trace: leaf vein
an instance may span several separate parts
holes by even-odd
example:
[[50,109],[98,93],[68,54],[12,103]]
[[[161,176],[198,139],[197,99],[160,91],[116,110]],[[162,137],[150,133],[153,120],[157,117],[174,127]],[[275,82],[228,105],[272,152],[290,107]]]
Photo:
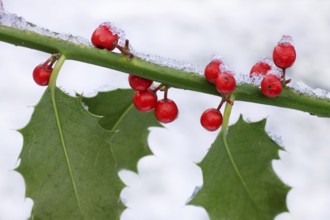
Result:
[[56,64],[53,70],[49,85],[51,94],[51,99],[54,111],[56,122],[58,129],[59,134],[66,161],[68,168],[75,196],[80,213],[83,213],[81,206],[79,195],[77,189],[76,183],[73,174],[73,172],[70,161],[66,143],[63,132],[57,105],[56,100],[56,95],[55,97],[56,91],[56,78],[66,58],[63,54],[56,63]]

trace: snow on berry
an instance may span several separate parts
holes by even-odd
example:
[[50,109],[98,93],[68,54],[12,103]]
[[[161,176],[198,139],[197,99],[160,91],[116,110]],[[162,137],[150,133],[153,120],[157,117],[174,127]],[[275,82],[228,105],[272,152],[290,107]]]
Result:
[[250,71],[250,75],[251,79],[254,75],[260,75],[265,76],[270,69],[271,71],[272,66],[268,63],[263,61],[262,59],[261,61],[260,61],[253,65],[253,66]]
[[292,37],[285,35],[284,35],[280,41],[279,41],[277,46],[274,48],[273,53],[273,60],[276,66],[283,69],[286,68],[291,67],[295,61],[296,59],[296,52],[293,44]]
[[278,43],[279,44],[289,44],[293,46],[294,46],[294,42],[292,36],[288,35],[283,35]]
[[101,24],[100,26],[96,28],[92,34],[91,39],[92,44],[97,48],[111,50],[115,49],[118,43],[119,37],[116,33],[114,33],[110,26],[106,24]]
[[118,35],[118,45],[123,46],[125,45],[125,42],[127,38],[126,37],[126,33],[120,28],[112,22],[104,22],[100,25],[108,26],[112,33]]

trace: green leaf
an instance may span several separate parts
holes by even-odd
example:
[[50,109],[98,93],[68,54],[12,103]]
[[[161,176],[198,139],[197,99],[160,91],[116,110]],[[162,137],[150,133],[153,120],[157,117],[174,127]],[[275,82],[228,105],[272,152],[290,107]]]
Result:
[[97,115],[105,116],[100,119],[100,124],[103,128],[114,131],[111,141],[113,151],[116,157],[118,169],[128,169],[133,171],[137,171],[137,164],[138,160],[147,155],[151,154],[148,144],[147,139],[149,132],[148,128],[152,126],[161,127],[160,123],[155,118],[153,112],[145,113],[140,112],[135,109],[132,103],[132,98],[134,94],[134,91],[129,89],[117,89],[117,90],[106,92],[101,92],[97,94],[97,96],[90,98],[83,98],[83,102],[87,105],[90,112]]
[[191,202],[191,204],[203,206],[207,211],[212,220],[267,220],[274,219],[277,213],[287,211],[286,202],[286,194],[290,188],[281,182],[272,169],[271,161],[274,159],[279,159],[278,151],[283,149],[267,135],[264,129],[266,120],[254,123],[247,123],[241,117],[236,124],[230,127],[227,135],[219,134],[206,156],[200,164],[203,174],[204,183],[202,188]]
[[68,219],[72,220],[91,219],[101,219],[118,220],[124,207],[120,200],[120,193],[124,186],[117,174],[116,164],[111,149],[111,137],[113,133],[102,128],[98,123],[99,117],[92,115],[84,109],[80,99],[71,97],[56,88],[53,100],[48,88],[36,108],[30,122],[21,132],[24,138],[24,145],[20,155],[21,163],[17,169],[23,176],[26,182],[26,196],[33,198],[34,204],[31,219]]

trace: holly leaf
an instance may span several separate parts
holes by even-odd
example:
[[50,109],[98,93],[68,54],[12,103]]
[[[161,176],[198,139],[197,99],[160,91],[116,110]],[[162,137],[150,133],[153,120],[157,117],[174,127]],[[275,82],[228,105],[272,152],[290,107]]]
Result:
[[237,123],[229,128],[227,135],[219,134],[206,156],[200,164],[203,174],[204,183],[202,188],[193,199],[190,203],[194,205],[204,206],[212,220],[260,220],[258,219],[267,220],[273,219],[279,213],[287,211],[286,202],[286,195],[290,188],[281,182],[274,172],[271,163],[273,159],[279,159],[278,151],[283,149],[268,136],[264,129],[266,120],[254,123],[247,123],[241,117]]
[[136,110],[132,103],[132,98],[134,94],[134,91],[130,89],[119,89],[111,91],[98,93],[95,97],[89,98],[83,98],[83,102],[88,106],[89,111],[94,114],[103,116],[99,122],[102,127],[114,132],[111,139],[112,149],[116,157],[118,169],[128,169],[137,172],[137,164],[138,160],[147,155],[150,155],[151,153],[147,140],[149,133],[149,127],[153,126],[161,127],[160,123],[155,118],[153,112],[143,113]]
[[99,118],[91,114],[84,109],[80,99],[71,97],[56,88],[52,95],[48,88],[36,107],[28,125],[20,131],[24,139],[24,143],[20,158],[21,162],[17,169],[24,177],[26,184],[26,195],[34,200],[34,204],[31,219],[68,219],[72,220],[91,219],[103,219],[118,220],[124,207],[120,200],[120,193],[124,186],[117,174],[116,163],[111,148],[111,138],[113,133],[102,128],[98,122]]

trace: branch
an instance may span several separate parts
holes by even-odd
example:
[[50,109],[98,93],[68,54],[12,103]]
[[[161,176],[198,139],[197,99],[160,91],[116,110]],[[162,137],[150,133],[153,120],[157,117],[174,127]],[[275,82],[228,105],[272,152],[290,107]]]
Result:
[[[0,41],[49,53],[51,54],[58,53],[65,55],[67,59],[88,63],[116,70],[127,73],[131,73],[149,79],[177,88],[210,94],[220,96],[215,87],[207,82],[204,77],[197,73],[191,73],[181,70],[148,62],[142,59],[135,57],[131,60],[120,54],[103,50],[97,49],[89,45],[76,43],[57,38],[58,34],[53,32],[53,36],[46,36],[34,32],[6,26],[0,25]],[[330,100],[317,98],[309,95],[296,93],[288,88],[284,88],[281,95],[274,99],[270,99],[263,96],[258,87],[248,84],[239,84],[234,93],[236,100],[251,102],[293,109],[302,111],[322,117],[330,117]]]

